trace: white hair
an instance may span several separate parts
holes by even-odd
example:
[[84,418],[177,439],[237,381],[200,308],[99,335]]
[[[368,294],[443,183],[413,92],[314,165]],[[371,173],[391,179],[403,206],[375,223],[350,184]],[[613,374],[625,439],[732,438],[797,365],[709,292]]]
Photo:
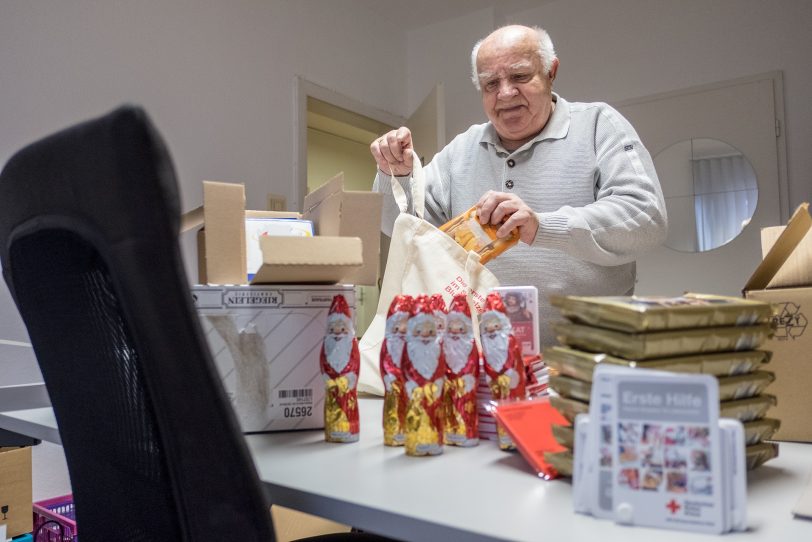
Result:
[[[532,26],[531,29],[536,33],[537,41],[537,47],[536,52],[541,63],[544,73],[548,75],[552,68],[554,60],[557,58],[552,41],[547,31],[537,26]],[[471,79],[477,91],[481,91],[477,68],[477,58],[478,52],[482,44],[488,36],[477,41],[472,50],[471,57]]]

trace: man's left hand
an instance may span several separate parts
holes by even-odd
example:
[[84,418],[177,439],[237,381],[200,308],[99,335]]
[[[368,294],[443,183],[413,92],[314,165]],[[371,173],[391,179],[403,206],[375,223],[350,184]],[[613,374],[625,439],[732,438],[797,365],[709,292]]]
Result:
[[534,241],[539,225],[536,213],[515,194],[501,192],[489,191],[480,198],[476,205],[480,223],[502,224],[496,233],[499,238],[507,237],[514,228],[518,228],[521,241],[529,245]]

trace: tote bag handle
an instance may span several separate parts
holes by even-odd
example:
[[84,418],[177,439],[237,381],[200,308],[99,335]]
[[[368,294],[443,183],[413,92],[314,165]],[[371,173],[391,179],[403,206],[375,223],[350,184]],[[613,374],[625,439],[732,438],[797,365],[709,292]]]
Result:
[[[420,160],[417,154],[412,148],[407,151],[413,154],[413,169],[410,184],[412,199],[412,205],[416,216],[423,219],[425,212],[425,174]],[[401,212],[404,213],[408,211],[408,201],[406,193],[400,182],[395,177],[390,167],[390,182],[395,200]]]

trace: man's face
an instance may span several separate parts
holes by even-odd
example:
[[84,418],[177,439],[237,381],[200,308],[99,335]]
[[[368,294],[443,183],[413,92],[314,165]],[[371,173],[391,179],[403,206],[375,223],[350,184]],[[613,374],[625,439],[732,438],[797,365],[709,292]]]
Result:
[[493,33],[482,43],[477,56],[477,71],[479,75],[483,108],[488,118],[494,126],[505,148],[511,151],[516,149],[537,135],[547,123],[552,110],[552,84],[557,66],[557,59],[548,73],[544,73],[537,52],[537,41],[532,33],[510,30]]

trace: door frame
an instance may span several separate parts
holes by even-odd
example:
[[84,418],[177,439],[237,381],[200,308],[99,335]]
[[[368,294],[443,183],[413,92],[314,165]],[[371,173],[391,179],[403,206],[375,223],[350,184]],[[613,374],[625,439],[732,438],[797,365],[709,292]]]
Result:
[[392,126],[401,126],[405,124],[405,118],[373,107],[333,90],[315,83],[297,75],[294,79],[293,114],[293,140],[294,154],[293,173],[295,181],[291,209],[300,209],[307,191],[307,106],[308,96],[352,112]]

